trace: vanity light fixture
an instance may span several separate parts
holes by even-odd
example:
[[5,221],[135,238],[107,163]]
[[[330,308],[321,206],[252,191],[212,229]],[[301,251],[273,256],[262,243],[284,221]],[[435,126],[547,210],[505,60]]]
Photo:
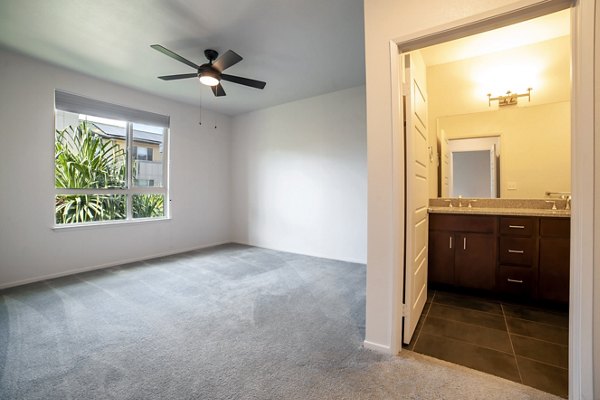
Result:
[[527,97],[529,102],[531,101],[531,92],[532,88],[528,88],[526,93],[513,93],[507,90],[506,95],[502,96],[492,97],[491,93],[487,93],[488,99],[488,104],[491,108],[491,101],[498,101],[498,104],[500,107],[512,105],[517,105],[519,97]]

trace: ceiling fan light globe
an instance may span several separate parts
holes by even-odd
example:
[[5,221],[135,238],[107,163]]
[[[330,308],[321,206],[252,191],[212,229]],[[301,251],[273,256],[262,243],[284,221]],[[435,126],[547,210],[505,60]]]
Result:
[[214,86],[218,85],[220,81],[219,76],[211,71],[205,71],[200,74],[199,79],[202,84],[209,86]]

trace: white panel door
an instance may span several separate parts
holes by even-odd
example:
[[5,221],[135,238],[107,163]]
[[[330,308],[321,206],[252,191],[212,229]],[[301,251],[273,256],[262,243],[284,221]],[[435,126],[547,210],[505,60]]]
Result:
[[404,75],[403,84],[405,99],[405,127],[406,215],[405,235],[406,239],[405,262],[403,339],[403,343],[409,343],[415,330],[417,323],[422,312],[427,298],[427,267],[428,245],[428,214],[427,210],[429,198],[428,185],[428,151],[426,73],[426,68],[420,53],[416,51],[404,56]]

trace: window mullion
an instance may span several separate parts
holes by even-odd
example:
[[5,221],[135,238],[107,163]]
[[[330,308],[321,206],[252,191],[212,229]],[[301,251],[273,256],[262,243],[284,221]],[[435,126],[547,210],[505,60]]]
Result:
[[164,195],[164,215],[168,217],[170,214],[170,203],[169,190],[168,161],[170,158],[168,154],[169,150],[170,139],[169,130],[168,128],[163,128],[163,143],[162,166],[162,187]]
[[133,220],[132,206],[133,204],[131,190],[133,187],[133,122],[127,122],[126,140],[127,154],[127,164],[126,168],[127,182],[127,194],[126,198],[127,202],[126,207],[126,220]]

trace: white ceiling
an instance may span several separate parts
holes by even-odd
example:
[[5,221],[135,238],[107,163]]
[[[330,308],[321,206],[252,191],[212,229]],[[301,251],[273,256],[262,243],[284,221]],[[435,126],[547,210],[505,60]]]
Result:
[[[0,45],[73,70],[166,97],[203,107],[230,115],[234,115],[283,103],[364,84],[363,0],[313,0],[293,1],[271,0],[227,0],[209,1],[187,0],[104,0],[92,1],[70,0],[0,0]],[[190,68],[150,48],[156,42],[198,64],[205,63],[203,49],[212,48],[222,53],[231,48],[245,59],[227,70],[228,74],[267,81],[266,88],[262,91],[227,82],[222,83],[228,96],[215,98],[209,88],[201,85],[196,79],[167,82],[159,80],[156,76],[195,72]]]

